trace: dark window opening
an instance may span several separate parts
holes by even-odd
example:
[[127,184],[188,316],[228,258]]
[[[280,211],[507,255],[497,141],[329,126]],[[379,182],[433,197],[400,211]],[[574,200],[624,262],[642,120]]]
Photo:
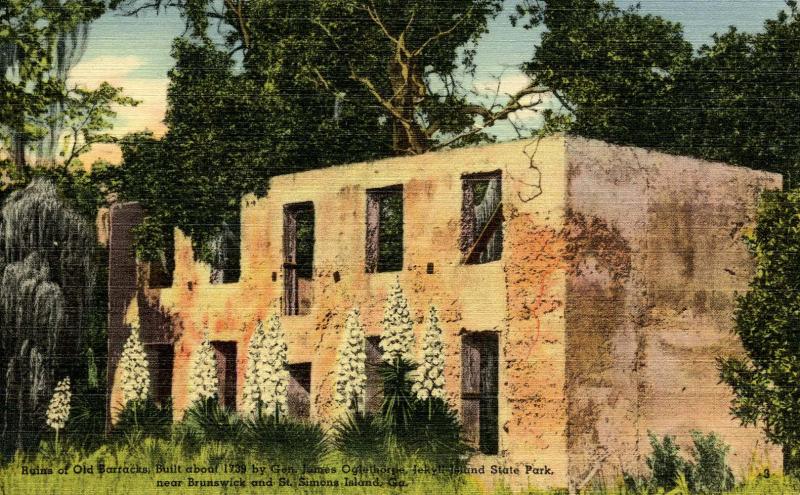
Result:
[[311,393],[311,363],[301,363],[289,365],[289,373],[290,377],[288,389],[288,412],[291,417],[304,419],[310,417]]
[[315,216],[313,204],[308,202],[284,206],[284,315],[304,315],[310,312],[313,301],[312,279],[313,275],[313,263],[315,236],[314,228]]
[[236,410],[236,376],[237,372],[236,357],[236,342],[224,341],[212,341],[211,344],[215,351],[217,366],[218,386],[219,392],[218,396],[220,405],[230,410]]
[[498,336],[494,332],[469,333],[462,337],[462,419],[466,441],[477,448],[482,453],[495,456],[498,452]]
[[151,288],[168,288],[172,286],[173,280],[173,273],[175,268],[174,247],[173,229],[170,227],[163,230],[162,234],[164,241],[164,248],[159,254],[156,260],[150,261],[149,266],[148,286]]
[[501,172],[497,171],[488,173],[475,174],[462,177],[462,186],[463,196],[461,222],[462,230],[460,242],[460,246],[463,256],[463,262],[467,264],[477,264],[500,260],[502,254],[503,242],[502,227],[503,223],[502,210]]
[[145,344],[145,349],[147,357],[151,379],[150,383],[151,391],[151,395],[155,403],[161,406],[168,404],[171,400],[172,394],[172,385],[174,354],[173,344]]
[[400,271],[403,266],[403,186],[392,186],[387,188],[367,190],[366,247],[366,273]]
[[211,243],[209,247],[212,255],[212,268],[211,272],[210,283],[215,284],[234,283],[239,281],[241,270],[240,266],[241,252],[241,232],[240,223],[238,220],[229,224],[225,223],[221,226],[220,230]]
[[367,379],[365,387],[365,411],[373,413],[378,413],[381,409],[383,398],[383,381],[380,370],[382,362],[382,354],[379,347],[380,336],[371,336],[366,338],[366,357],[365,368]]

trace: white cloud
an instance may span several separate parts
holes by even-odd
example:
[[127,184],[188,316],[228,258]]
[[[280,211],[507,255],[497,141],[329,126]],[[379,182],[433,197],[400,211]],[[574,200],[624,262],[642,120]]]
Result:
[[[135,71],[146,64],[143,58],[133,55],[126,56],[100,56],[82,61],[70,72],[69,83],[94,88],[104,81],[117,87],[122,87],[124,94],[141,102],[135,107],[116,107],[117,114],[111,133],[118,137],[133,132],[149,129],[157,136],[163,135],[167,130],[163,122],[167,104],[166,95],[169,80],[165,77],[155,78],[131,77]],[[101,158],[117,164],[121,158],[119,146],[111,144],[94,145],[92,150],[80,158],[87,165]]]
[[159,135],[166,131],[163,122],[167,104],[166,97],[168,83],[168,79],[128,79],[123,82],[124,94],[140,101],[138,107],[129,107],[118,109],[118,118],[113,133],[117,135],[122,135],[127,133],[149,129]]
[[151,78],[131,77],[133,72],[144,65],[145,61],[140,57],[132,55],[126,56],[99,56],[81,62],[70,72],[70,83],[93,88],[105,81],[114,86],[122,87],[125,95],[140,101],[138,107],[129,107],[117,108],[118,116],[112,134],[119,136],[132,132],[148,129],[162,135],[165,129],[162,122],[166,109],[167,78]]
[[69,79],[70,83],[91,87],[97,87],[101,82],[106,81],[115,86],[121,86],[131,73],[145,64],[145,60],[137,55],[115,56],[110,56],[106,55],[83,60],[74,67],[70,72]]
[[[526,75],[522,73],[510,73],[499,76],[499,92],[501,95],[510,94],[514,94],[526,87],[530,84],[530,78]],[[481,94],[494,95],[498,90],[498,78],[482,78],[473,82],[473,90]]]

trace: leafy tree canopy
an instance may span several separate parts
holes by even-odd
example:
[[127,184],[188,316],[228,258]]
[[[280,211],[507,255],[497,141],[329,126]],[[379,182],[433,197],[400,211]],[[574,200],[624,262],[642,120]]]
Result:
[[245,70],[277,91],[327,95],[329,99],[370,112],[367,116],[372,127],[376,129],[375,112],[392,129],[391,151],[396,154],[419,153],[442,146],[452,146],[489,138],[482,131],[518,110],[535,106],[536,102],[525,97],[545,92],[529,87],[497,104],[478,104],[460,84],[458,74],[474,72],[475,45],[487,31],[487,23],[501,11],[503,0],[436,0],[432,1],[360,0],[231,0],[220,3],[182,0],[122,0],[116,3],[133,14],[148,8],[177,8],[181,10],[194,37],[208,43],[217,40],[211,33],[216,28],[227,50],[240,53]]
[[168,131],[161,140],[147,134],[133,134],[121,141],[124,165],[105,178],[121,198],[139,201],[149,214],[138,232],[139,255],[148,260],[158,259],[166,243],[172,240],[172,227],[177,226],[192,237],[199,258],[213,263],[220,255],[214,250],[226,247],[218,241],[238,225],[240,202],[243,193],[265,194],[268,178],[274,175],[350,161],[381,157],[388,153],[387,136],[379,131],[377,111],[347,106],[335,111],[331,95],[299,91],[279,91],[266,80],[255,77],[250,72],[237,70],[232,55],[213,46],[181,38],[175,41],[173,52],[176,64],[169,74],[167,123]]
[[149,214],[138,235],[139,255],[153,261],[171,238],[170,226],[177,226],[192,236],[199,258],[214,263],[227,226],[237,225],[241,194],[249,192],[263,193],[268,177],[298,170],[384,157],[391,154],[420,153],[443,145],[453,146],[487,138],[482,130],[529,104],[522,101],[535,91],[525,90],[502,105],[484,106],[471,102],[456,78],[459,71],[473,71],[474,45],[486,31],[487,22],[499,13],[502,0],[415,1],[299,0],[228,0],[221,2],[177,0],[123,0],[111,4],[133,15],[145,9],[178,8],[186,20],[189,37],[175,41],[173,54],[177,64],[170,74],[166,136],[160,140],[135,135],[123,143],[124,166],[117,184],[122,197],[142,202]]
[[634,145],[784,173],[790,185],[796,180],[800,163],[800,122],[795,117],[800,109],[800,86],[796,83],[800,68],[800,23],[795,2],[787,1],[787,11],[764,23],[764,32],[755,34],[741,33],[732,27],[695,52],[684,38],[681,26],[656,16],[642,14],[637,7],[622,10],[611,2],[596,0],[526,0],[518,8],[513,20],[526,22],[526,27],[543,25],[547,29],[531,60],[523,69],[537,83],[551,88],[568,113],[549,113],[547,122],[553,127],[616,143]]
[[88,24],[105,12],[105,3],[100,0],[8,0],[0,4],[0,71],[4,76],[0,81],[0,139],[12,152],[0,164],[5,173],[17,174],[25,181],[29,179],[30,168],[26,160],[26,153],[33,151],[41,158],[46,160],[55,154],[61,136],[60,115],[67,96],[66,77],[69,70],[79,59],[85,47]]
[[722,380],[733,388],[735,395],[732,412],[746,424],[763,425],[769,440],[784,446],[784,459],[787,470],[797,470],[800,457],[800,410],[796,407],[800,400],[800,337],[797,330],[800,324],[800,249],[800,191],[766,193],[762,200],[757,215],[757,226],[746,239],[748,246],[755,257],[756,273],[747,292],[738,298],[735,316],[736,329],[747,355],[720,360]]

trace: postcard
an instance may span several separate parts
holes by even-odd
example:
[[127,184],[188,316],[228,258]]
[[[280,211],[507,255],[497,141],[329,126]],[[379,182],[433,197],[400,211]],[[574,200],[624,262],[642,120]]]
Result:
[[0,447],[0,494],[261,494],[691,494],[800,493],[800,337],[800,234],[800,161],[800,14],[795,1],[533,0],[5,0],[0,6],[0,174]]

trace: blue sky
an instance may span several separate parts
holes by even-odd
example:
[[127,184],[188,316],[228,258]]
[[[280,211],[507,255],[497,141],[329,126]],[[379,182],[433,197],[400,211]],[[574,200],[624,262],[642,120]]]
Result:
[[[162,121],[166,104],[167,72],[172,64],[170,49],[172,40],[183,32],[183,22],[174,10],[164,13],[145,13],[136,18],[109,14],[92,24],[87,52],[72,74],[73,82],[93,86],[104,80],[125,88],[127,94],[142,101],[138,107],[121,111],[116,124],[115,133],[119,134],[146,129],[153,130],[157,135],[164,132]],[[729,25],[734,25],[741,31],[753,32],[761,30],[764,20],[775,17],[778,11],[785,7],[783,0],[639,0],[642,10],[681,23],[687,39],[697,47],[708,41],[713,33],[726,31]],[[539,33],[511,27],[505,12],[491,24],[489,33],[479,44],[476,60],[478,68],[474,79],[464,83],[485,92],[496,85],[495,77],[502,76],[504,92],[512,92],[523,85],[527,79],[516,68],[523,62],[530,59]],[[101,156],[114,162],[118,160],[118,152],[112,145],[104,145],[95,150],[85,163]],[[511,129],[507,126],[495,130],[501,138],[511,137]],[[618,6],[627,7],[637,2],[629,0],[617,0]]]

